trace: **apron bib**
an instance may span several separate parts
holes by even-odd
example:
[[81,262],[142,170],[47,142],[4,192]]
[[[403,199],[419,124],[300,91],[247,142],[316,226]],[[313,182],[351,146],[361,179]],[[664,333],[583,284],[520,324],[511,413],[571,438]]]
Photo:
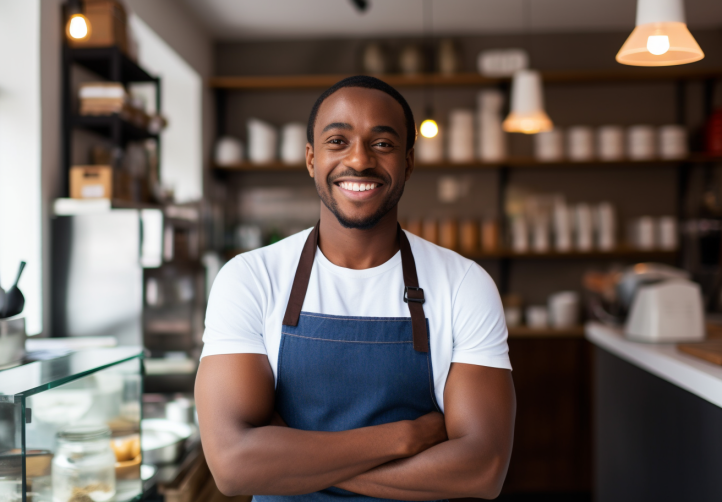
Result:
[[[402,229],[398,228],[404,280],[404,301],[408,302],[411,318],[337,316],[301,311],[318,243],[318,223],[304,245],[283,322],[277,370],[276,410],[290,427],[303,430],[324,431],[340,431],[404,420],[412,420],[433,411],[440,411],[435,396],[429,346],[428,325],[423,312],[423,290],[419,288],[415,264],[408,240]],[[315,493],[291,496],[254,496],[255,502],[368,502],[382,500],[331,487]]]

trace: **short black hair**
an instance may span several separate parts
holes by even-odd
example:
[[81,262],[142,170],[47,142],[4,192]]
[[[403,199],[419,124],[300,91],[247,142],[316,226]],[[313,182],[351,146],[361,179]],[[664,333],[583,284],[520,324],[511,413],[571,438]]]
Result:
[[314,135],[313,131],[319,108],[326,99],[340,89],[348,87],[358,87],[379,90],[389,95],[400,104],[403,109],[407,131],[406,140],[406,151],[408,152],[414,146],[416,138],[416,130],[415,123],[412,111],[404,97],[393,87],[379,79],[371,76],[358,75],[345,78],[338,82],[323,92],[312,107],[307,126],[307,140],[313,147]]

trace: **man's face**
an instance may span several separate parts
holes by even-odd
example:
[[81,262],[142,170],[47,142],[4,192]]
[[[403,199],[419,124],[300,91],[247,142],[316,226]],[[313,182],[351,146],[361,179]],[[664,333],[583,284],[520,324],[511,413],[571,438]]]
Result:
[[337,218],[342,225],[348,228],[368,229],[376,225],[380,219],[396,206],[403,192],[405,183],[413,169],[413,150],[406,152],[406,130],[404,114],[401,105],[389,95],[379,90],[353,87],[341,89],[330,96],[323,102],[318,112],[314,128],[314,145],[307,145],[306,155],[307,167],[315,182],[318,193],[323,203]]

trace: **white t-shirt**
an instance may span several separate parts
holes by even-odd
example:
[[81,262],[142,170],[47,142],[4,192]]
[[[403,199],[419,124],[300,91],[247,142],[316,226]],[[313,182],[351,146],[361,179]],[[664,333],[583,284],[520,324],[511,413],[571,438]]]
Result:
[[[447,249],[440,247],[407,232],[416,265],[419,284],[425,295],[424,312],[429,324],[430,348],[436,397],[442,411],[444,387],[451,363],[456,362],[511,369],[508,353],[507,332],[501,301],[493,280],[479,265]],[[272,245],[236,256],[223,267],[213,284],[207,309],[202,357],[219,354],[246,353],[266,354],[276,378],[282,322],[302,249],[311,228]],[[302,311],[342,316],[383,317],[410,317],[408,306],[403,300],[404,287],[400,251],[381,266],[361,270],[347,269],[333,264],[317,249]]]

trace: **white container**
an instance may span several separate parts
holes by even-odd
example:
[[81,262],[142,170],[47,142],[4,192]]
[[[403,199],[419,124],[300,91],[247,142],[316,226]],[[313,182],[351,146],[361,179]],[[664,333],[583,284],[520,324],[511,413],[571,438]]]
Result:
[[536,218],[532,227],[532,248],[535,253],[545,253],[549,251],[550,247],[550,238],[549,223],[547,218]]
[[567,134],[567,155],[569,160],[578,162],[589,161],[594,158],[594,137],[592,128],[587,126],[573,126],[568,129]]
[[616,249],[616,236],[617,232],[616,221],[616,214],[614,206],[608,202],[601,202],[596,208],[595,214],[596,218],[597,240],[597,248],[602,251],[610,251]]
[[443,129],[440,128],[436,136],[432,138],[427,138],[421,135],[418,136],[415,148],[415,160],[422,164],[434,164],[442,162],[444,159],[444,152]]
[[677,125],[667,125],[659,128],[658,133],[658,143],[659,157],[663,159],[682,159],[687,157],[689,153],[688,148],[687,131],[683,126]]
[[569,252],[572,248],[573,220],[572,212],[567,204],[561,199],[554,202],[553,213],[554,243],[556,251],[561,252]]
[[490,77],[507,77],[511,76],[517,71],[528,68],[528,54],[523,49],[495,49],[480,52],[477,61],[477,68],[480,74]]
[[474,114],[473,110],[467,109],[455,109],[450,112],[449,117],[448,157],[451,162],[458,163],[466,163],[473,162],[474,158]]
[[243,159],[243,143],[239,140],[233,137],[227,136],[219,138],[216,144],[214,154],[214,160],[216,165],[221,166],[231,166],[241,163]]
[[555,128],[554,130],[539,133],[534,136],[534,149],[536,161],[544,162],[554,162],[563,160],[564,156],[564,135],[562,130]]
[[511,241],[512,251],[516,253],[526,253],[529,249],[529,232],[526,219],[523,216],[519,215],[512,218],[511,225]]
[[607,161],[615,161],[623,159],[625,155],[624,140],[624,131],[621,126],[613,125],[608,125],[597,128],[597,155],[600,160]]
[[526,320],[528,327],[536,329],[543,329],[548,327],[548,312],[547,307],[543,306],[529,306],[526,310]]
[[678,235],[677,222],[675,218],[671,216],[663,216],[658,219],[657,226],[657,242],[660,249],[667,251],[672,251],[677,249],[678,245]]
[[517,306],[512,306],[508,307],[504,307],[504,312],[505,320],[507,328],[517,327],[521,324],[522,312],[521,307]]
[[478,144],[477,153],[479,159],[485,162],[498,162],[504,160],[507,155],[507,137],[502,127],[503,119],[501,112],[504,104],[504,94],[497,90],[484,90],[477,94],[478,115],[477,146]]
[[305,163],[305,153],[307,141],[306,134],[306,126],[301,123],[290,123],[283,126],[281,133],[281,159],[284,164],[300,164]]
[[636,125],[629,128],[627,132],[627,154],[630,159],[635,160],[650,160],[654,158],[656,153],[655,142],[655,131],[653,127],[648,125]]
[[277,140],[277,130],[271,125],[263,121],[252,118],[247,121],[249,160],[253,163],[263,164],[264,163],[270,163],[276,160]]
[[575,211],[575,233],[576,239],[575,246],[578,251],[586,252],[592,250],[593,246],[593,241],[594,229],[592,211],[589,205],[585,203],[576,204]]
[[563,291],[549,296],[548,303],[550,322],[551,326],[555,328],[567,328],[575,326],[579,324],[579,311],[580,299],[578,293],[571,291]]
[[656,231],[654,218],[650,216],[643,216],[632,221],[632,241],[635,248],[642,250],[653,250],[656,246]]

